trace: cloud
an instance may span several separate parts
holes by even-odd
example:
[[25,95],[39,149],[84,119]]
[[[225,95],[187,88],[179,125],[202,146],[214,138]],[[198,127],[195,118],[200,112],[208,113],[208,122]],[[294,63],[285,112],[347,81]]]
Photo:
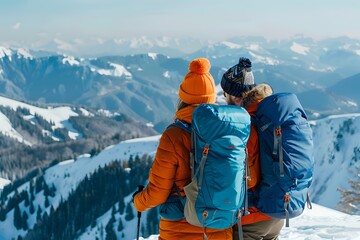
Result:
[[20,28],[21,24],[20,22],[17,23],[12,26],[12,29],[17,30]]

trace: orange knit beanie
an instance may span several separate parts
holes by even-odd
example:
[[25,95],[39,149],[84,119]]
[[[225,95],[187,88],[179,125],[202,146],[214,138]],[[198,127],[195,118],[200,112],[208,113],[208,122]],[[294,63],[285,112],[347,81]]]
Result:
[[180,86],[178,95],[180,99],[184,102],[188,104],[215,103],[216,96],[214,80],[212,76],[209,72],[211,65],[208,59],[204,58],[197,58],[192,61],[189,66],[189,73],[184,77],[183,81]]

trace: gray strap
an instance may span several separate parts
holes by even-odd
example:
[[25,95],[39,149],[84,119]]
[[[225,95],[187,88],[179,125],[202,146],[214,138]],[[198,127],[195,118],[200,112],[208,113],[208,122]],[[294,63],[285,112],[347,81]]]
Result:
[[309,194],[309,191],[307,194],[307,201],[306,199],[308,209],[312,209],[312,206]]
[[289,227],[289,213],[288,209],[290,200],[290,196],[289,193],[286,193],[284,197],[284,206],[285,214],[286,222],[285,226],[288,227]]
[[274,155],[278,155],[278,150],[279,138],[277,134],[277,127],[274,127],[273,133],[274,139],[273,151],[272,154]]
[[193,130],[191,133],[191,143],[190,160],[190,164],[191,176],[191,180],[194,176],[194,170],[195,156],[196,158],[195,153],[195,144],[196,140],[195,139],[195,134]]
[[205,210],[202,215],[202,228],[203,230],[204,240],[208,240],[208,238],[206,234],[206,232],[205,221],[208,216],[208,212]]
[[248,151],[246,147],[245,152],[245,162],[246,166],[245,164],[246,168],[246,178],[250,181],[251,181],[250,170],[250,168],[248,162]]
[[248,207],[248,178],[250,181],[249,168],[247,155],[247,151],[245,154],[246,154],[245,161],[245,168],[249,170],[245,170],[245,185],[244,183],[245,191],[244,189],[245,193],[244,214],[244,215],[248,215],[249,214]]
[[284,164],[283,157],[282,142],[282,136],[280,133],[279,138],[278,148],[279,154],[279,160],[280,172],[280,176],[283,177],[284,177]]
[[243,240],[243,233],[241,221],[241,216],[242,218],[241,214],[239,214],[238,221],[237,220],[238,232],[238,236],[239,240]]
[[280,172],[280,176],[283,177],[284,177],[284,165],[283,158],[282,141],[282,130],[280,126],[276,126],[278,127],[274,128],[274,140],[273,153],[274,155],[278,155]]
[[203,178],[204,168],[208,153],[209,149],[209,145],[207,142],[204,147],[202,158],[198,169],[197,168],[197,172],[195,174],[196,176],[199,171],[200,171],[200,173],[198,185],[198,189],[199,191],[201,190]]

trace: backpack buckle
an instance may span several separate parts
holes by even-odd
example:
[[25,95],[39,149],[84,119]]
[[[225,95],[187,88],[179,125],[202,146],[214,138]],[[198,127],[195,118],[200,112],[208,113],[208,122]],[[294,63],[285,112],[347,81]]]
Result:
[[277,136],[281,135],[281,127],[277,127],[279,128],[276,128],[276,135],[279,135]]
[[205,146],[203,150],[203,155],[208,155],[209,149],[210,148]]

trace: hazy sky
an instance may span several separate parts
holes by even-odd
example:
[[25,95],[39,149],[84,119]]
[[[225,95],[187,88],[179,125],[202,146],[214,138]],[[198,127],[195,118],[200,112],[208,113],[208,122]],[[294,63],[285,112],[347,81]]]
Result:
[[287,38],[299,34],[317,39],[328,37],[347,36],[360,39],[360,0],[246,0],[151,0],[0,0],[0,42],[23,41],[29,42],[47,39],[85,39],[90,37],[103,39],[114,38],[127,38],[135,36],[182,36],[213,40],[222,40],[234,36],[250,35],[263,36],[272,39]]

